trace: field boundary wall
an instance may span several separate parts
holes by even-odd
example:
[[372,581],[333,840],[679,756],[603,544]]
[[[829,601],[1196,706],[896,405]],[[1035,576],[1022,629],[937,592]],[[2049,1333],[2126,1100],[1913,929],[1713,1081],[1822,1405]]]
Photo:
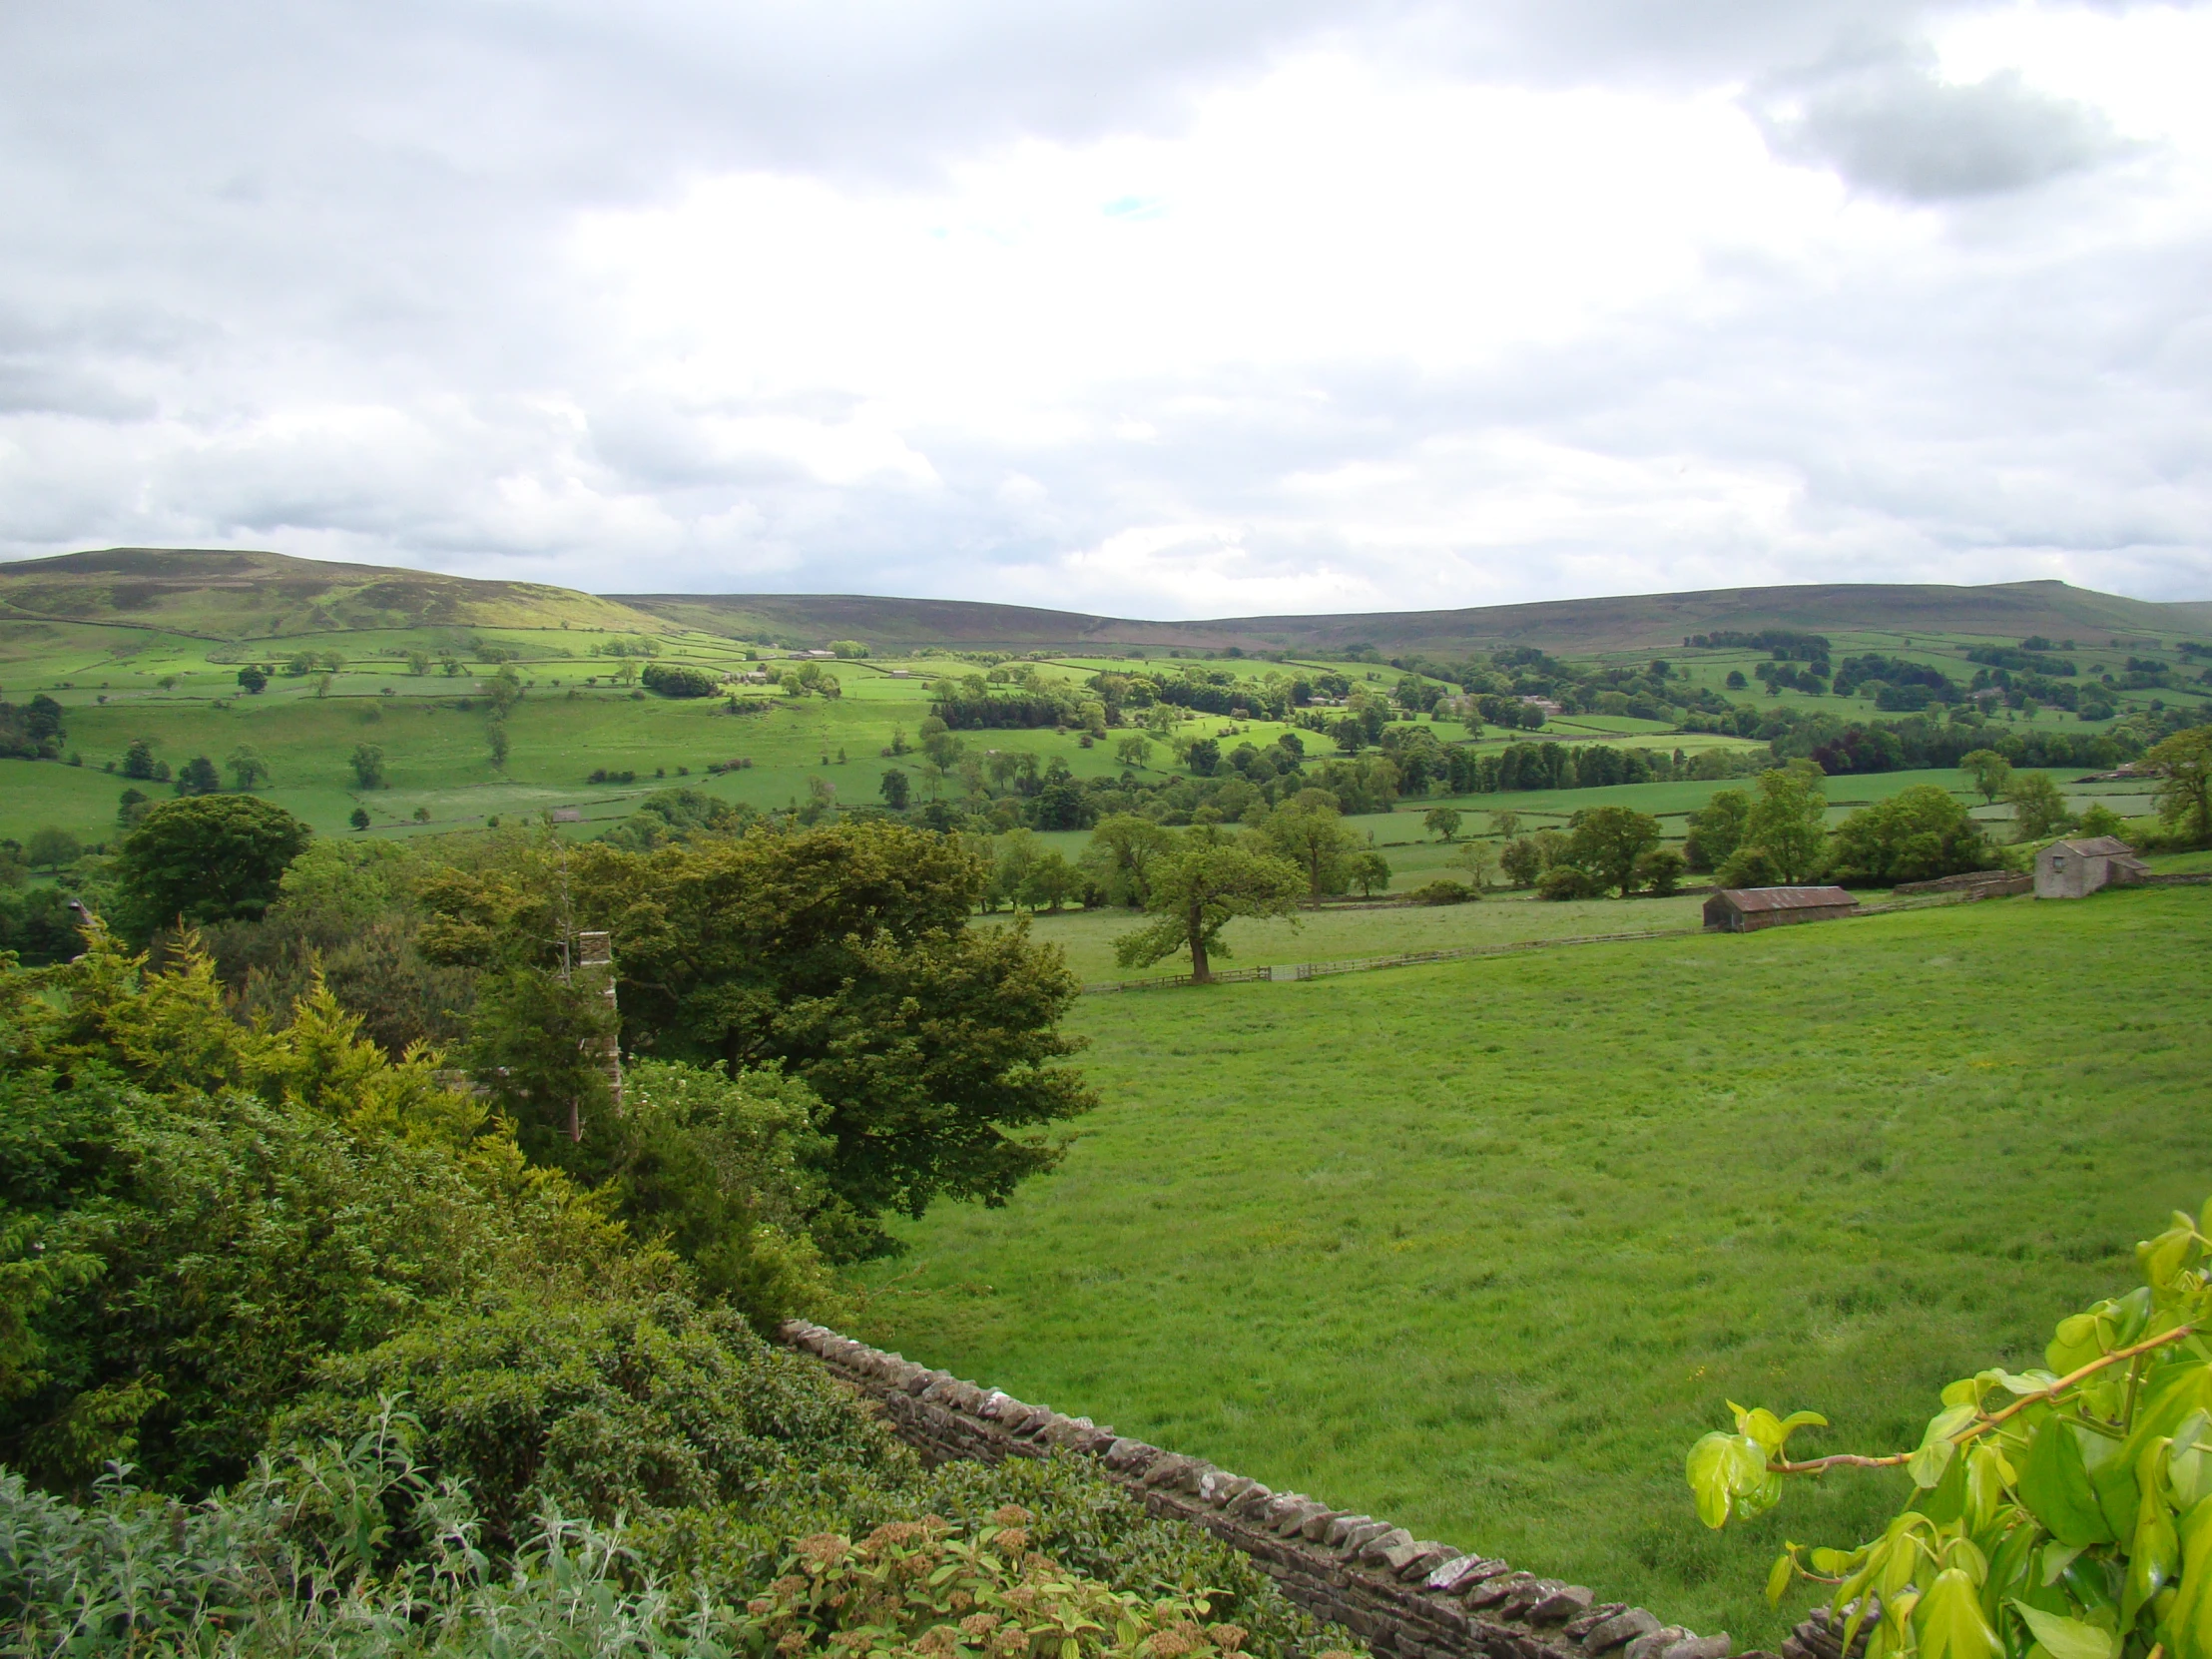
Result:
[[[1700,936],[1703,929],[1693,927],[1629,931],[1449,947],[1373,956],[1217,971],[1209,977],[1212,984],[1263,981],[1302,981],[1327,976],[1409,965],[1507,955],[1568,946]],[[1912,893],[1860,905],[1855,917],[1975,900],[1996,894],[1985,886]],[[1081,994],[1090,995],[1190,986],[1194,976],[1186,974],[1097,982],[1081,986]],[[2149,878],[2149,882],[2212,882],[2212,872]]]
[[[1384,1659],[1729,1659],[1734,1647],[1726,1634],[1701,1636],[1636,1606],[1598,1600],[1597,1593],[1441,1542],[1420,1539],[1382,1519],[1339,1509],[1297,1492],[1280,1492],[1197,1458],[1185,1456],[952,1377],[806,1322],[794,1321],[779,1333],[785,1344],[819,1359],[832,1374],[878,1406],[889,1426],[933,1463],[956,1459],[997,1463],[1011,1456],[1043,1457],[1056,1449],[1094,1460],[1100,1473],[1141,1499],[1153,1513],[1202,1526],[1245,1554],[1301,1609],[1354,1631]],[[1806,1651],[1789,1659],[1831,1659]]]

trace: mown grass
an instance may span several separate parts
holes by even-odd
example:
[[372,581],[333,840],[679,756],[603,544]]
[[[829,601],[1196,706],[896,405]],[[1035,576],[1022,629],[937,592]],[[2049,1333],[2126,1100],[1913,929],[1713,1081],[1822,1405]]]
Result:
[[1803,1602],[1768,1613],[1759,1586],[1780,1537],[1846,1542],[1899,1495],[1891,1477],[1840,1478],[1794,1490],[1780,1515],[1723,1536],[1698,1526],[1680,1476],[1683,1452],[1737,1400],[1828,1411],[1823,1450],[1910,1445],[1941,1382],[1989,1364],[2032,1365],[2056,1318],[2131,1281],[2131,1243],[2212,1191],[2212,1126],[2202,1109],[2209,1036],[2188,963],[2212,946],[2212,889],[2113,892],[2081,903],[1991,902],[1763,932],[1590,946],[1328,980],[1082,999],[1072,1015],[1105,1104],[1080,1124],[1064,1167],[996,1211],[949,1207],[906,1229],[913,1255],[878,1272],[860,1329],[887,1347],[1255,1475],[1651,1606],[1671,1618],[1771,1647]]

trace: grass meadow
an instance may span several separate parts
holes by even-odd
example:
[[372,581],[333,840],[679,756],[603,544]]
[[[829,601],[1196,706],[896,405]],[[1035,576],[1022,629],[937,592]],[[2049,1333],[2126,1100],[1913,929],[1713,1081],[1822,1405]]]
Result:
[[2202,1107],[2211,1045],[2190,963],[2212,947],[2212,888],[2119,891],[2075,904],[1997,901],[1767,931],[1588,946],[1325,980],[1083,998],[1071,1017],[1104,1104],[1075,1127],[1064,1166],[996,1210],[949,1206],[904,1229],[912,1254],[877,1271],[857,1325],[866,1338],[1018,1394],[1599,1590],[1770,1647],[1804,1607],[1767,1611],[1760,1584],[1779,1539],[1854,1542],[1900,1494],[1894,1476],[1837,1477],[1793,1489],[1779,1514],[1723,1537],[1697,1525],[1680,1470],[1695,1435],[1726,1420],[1725,1399],[1827,1411],[1819,1450],[1909,1446],[1943,1382],[1990,1364],[2034,1365],[2055,1319],[2131,1281],[2133,1242],[2212,1191],[2212,1125]]
[[[1699,929],[1703,892],[1656,899],[1541,902],[1524,892],[1496,893],[1485,901],[1447,906],[1326,907],[1293,920],[1240,918],[1224,929],[1232,954],[1215,964],[1219,969],[1285,964],[1453,947],[1497,945],[1627,931]],[[1029,919],[1032,939],[1059,945],[1084,984],[1188,971],[1188,959],[1180,954],[1149,969],[1123,969],[1115,963],[1112,940],[1141,924],[1142,916],[1119,909],[1037,914]],[[1011,916],[990,919],[1006,925]]]

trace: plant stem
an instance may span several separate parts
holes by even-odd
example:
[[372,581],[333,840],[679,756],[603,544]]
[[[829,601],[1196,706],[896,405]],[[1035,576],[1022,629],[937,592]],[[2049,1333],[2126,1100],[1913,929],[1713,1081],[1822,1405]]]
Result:
[[[2030,1405],[2055,1399],[2060,1392],[2102,1370],[2123,1361],[2130,1361],[2194,1335],[2193,1327],[2181,1326],[2148,1340],[2104,1356],[2059,1379],[2043,1388],[2018,1398],[2004,1409],[1970,1423],[1951,1436],[1953,1444],[1962,1444],[1992,1429]],[[1802,1461],[1769,1461],[1769,1471],[1789,1474],[1816,1473],[1838,1466],[1878,1468],[1897,1466],[1908,1462],[1914,1453],[1910,1451],[1880,1456],[1844,1453]],[[2132,1414],[2134,1383],[2131,1380],[2128,1412]]]

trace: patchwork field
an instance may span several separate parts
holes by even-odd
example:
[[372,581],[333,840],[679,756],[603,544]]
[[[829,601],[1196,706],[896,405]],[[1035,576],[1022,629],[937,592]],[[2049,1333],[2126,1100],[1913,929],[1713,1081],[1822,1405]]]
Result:
[[[906,1229],[912,1255],[875,1273],[859,1334],[960,1374],[1462,1544],[1769,1646],[1803,1606],[1768,1612],[1759,1588],[1779,1538],[1848,1542],[1898,1495],[1885,1476],[1804,1485],[1778,1515],[1723,1537],[1697,1526],[1680,1473],[1684,1450],[1736,1400],[1827,1411],[1820,1450],[1909,1445],[1942,1382],[1990,1364],[2033,1365],[2055,1319],[2130,1281],[2133,1241],[2212,1193],[2212,1127],[2202,1108],[2211,1045],[2189,964],[2212,946],[2212,888],[2115,892],[2083,903],[1990,902],[1765,932],[1589,946],[1327,980],[1083,998],[1072,1016],[1105,1104],[1076,1128],[1064,1167],[995,1211],[949,1207]],[[1473,905],[1449,921],[1485,925],[1509,907]],[[1052,922],[1079,952],[1087,917]]]

